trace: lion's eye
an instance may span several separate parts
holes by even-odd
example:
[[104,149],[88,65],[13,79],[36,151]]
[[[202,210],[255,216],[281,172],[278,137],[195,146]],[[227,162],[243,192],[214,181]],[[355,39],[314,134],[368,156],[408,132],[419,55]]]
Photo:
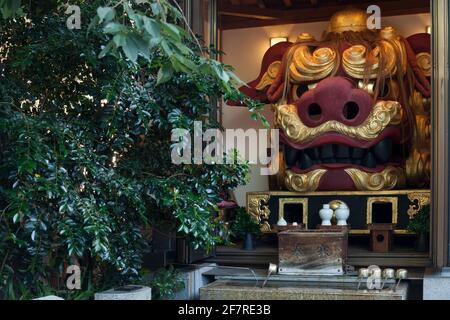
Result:
[[[358,83],[358,88],[365,91],[369,94],[373,96],[375,93],[375,83],[374,81],[370,81],[366,83],[364,81],[360,80]],[[388,97],[391,93],[391,87],[390,82],[386,81],[383,81],[380,86],[378,92],[378,97],[383,98],[384,98]]]
[[387,82],[384,83],[383,82],[381,86],[380,84],[379,93],[379,97],[383,98],[388,96],[390,92],[390,88]]
[[358,88],[367,92],[368,94],[373,95],[374,93],[374,91],[375,83],[371,81],[371,82],[366,83],[363,81],[361,79],[358,83]]
[[316,88],[318,84],[319,83],[312,83],[308,85],[308,90],[312,90]]
[[294,100],[296,100],[302,97],[303,95],[304,94],[310,90],[314,89],[317,85],[317,83],[307,84],[309,85],[304,84],[294,85],[292,89],[292,95]]
[[309,90],[307,85],[306,87],[306,85],[302,84],[303,85],[298,85],[296,89],[296,92],[295,92],[298,98],[299,98],[305,93]]

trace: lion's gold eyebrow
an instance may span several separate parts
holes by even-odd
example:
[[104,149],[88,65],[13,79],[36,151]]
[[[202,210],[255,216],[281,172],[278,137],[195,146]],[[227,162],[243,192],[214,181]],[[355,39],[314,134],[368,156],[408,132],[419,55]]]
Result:
[[324,47],[313,50],[309,47],[305,45],[301,45],[294,49],[292,56],[292,59],[289,65],[289,72],[290,78],[293,83],[299,83],[323,79],[332,73],[338,63],[337,55],[334,49]]
[[[403,42],[398,39],[392,39],[389,41],[383,40],[379,42],[377,46],[371,49],[361,45],[354,45],[344,51],[342,55],[342,66],[346,73],[352,77],[358,79],[366,79],[364,78],[375,79],[381,77],[386,78],[395,74],[399,71],[406,72],[406,50]],[[400,65],[401,70],[397,70]]]

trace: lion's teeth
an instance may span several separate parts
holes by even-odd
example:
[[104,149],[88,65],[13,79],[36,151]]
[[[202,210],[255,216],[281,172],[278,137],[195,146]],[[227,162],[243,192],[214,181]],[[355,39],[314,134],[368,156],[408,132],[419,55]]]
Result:
[[362,162],[362,164],[364,167],[371,168],[375,168],[377,164],[375,157],[371,151],[368,151]]
[[365,150],[363,149],[354,147],[353,149],[352,147],[351,157],[354,159],[361,159],[363,158],[365,154]]
[[374,154],[379,162],[383,164],[387,163],[391,158],[393,148],[393,144],[391,139],[384,139],[372,148]]
[[298,164],[301,169],[304,170],[308,169],[314,165],[314,163],[311,159],[306,153],[307,152],[302,152],[299,159],[299,163]]
[[348,146],[344,145],[337,145],[335,149],[336,150],[335,157],[339,159],[348,159],[350,156],[350,149]]
[[386,164],[391,160],[394,151],[392,139],[388,138],[380,142],[370,149],[366,149],[338,144],[328,144],[317,147],[301,150],[296,149],[288,145],[284,145],[285,164],[288,168],[296,166],[304,171],[315,165],[328,164],[350,164],[363,166],[367,168],[374,168],[379,164]]
[[302,151],[289,147],[291,146],[285,145],[284,144],[285,156],[285,161],[287,166],[290,167],[295,166],[296,163],[299,155],[301,152]]
[[323,146],[322,145],[321,152],[321,158],[323,159],[327,159],[334,158],[333,144],[328,144]]

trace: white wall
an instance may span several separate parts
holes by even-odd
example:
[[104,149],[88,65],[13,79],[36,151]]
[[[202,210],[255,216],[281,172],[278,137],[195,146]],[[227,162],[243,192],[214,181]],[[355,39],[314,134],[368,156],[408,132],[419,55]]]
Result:
[[[244,81],[247,82],[254,80],[259,74],[263,56],[269,47],[271,37],[288,37],[290,41],[294,42],[298,35],[303,32],[308,32],[320,40],[324,30],[328,28],[328,22],[315,22],[317,23],[294,24],[253,28],[226,30],[221,33],[222,49],[225,53],[223,57],[223,62],[234,67],[238,76]],[[382,26],[393,26],[401,36],[407,37],[413,34],[425,32],[428,25],[431,25],[431,19],[430,14],[419,14],[415,15],[409,15],[387,17],[382,19]],[[262,128],[261,124],[250,119],[249,114],[246,108],[238,107],[231,107],[224,105],[222,115],[223,126],[226,128]],[[259,166],[252,166],[251,181],[247,186],[240,187],[234,192],[240,206],[244,206],[246,192],[253,191],[265,191],[269,189],[268,184],[268,177],[259,175]],[[270,110],[270,106],[266,106],[264,113],[271,122],[273,113]]]

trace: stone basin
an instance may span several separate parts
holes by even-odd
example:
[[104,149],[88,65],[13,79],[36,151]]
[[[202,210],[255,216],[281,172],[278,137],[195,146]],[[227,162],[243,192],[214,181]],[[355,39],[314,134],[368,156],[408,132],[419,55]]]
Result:
[[200,299],[203,300],[407,300],[408,283],[401,283],[395,292],[389,288],[393,286],[391,284],[388,289],[378,290],[369,290],[365,289],[357,290],[357,286],[353,283],[336,283],[306,282],[295,282],[269,281],[263,288],[254,281],[238,280],[218,280],[200,289]]

